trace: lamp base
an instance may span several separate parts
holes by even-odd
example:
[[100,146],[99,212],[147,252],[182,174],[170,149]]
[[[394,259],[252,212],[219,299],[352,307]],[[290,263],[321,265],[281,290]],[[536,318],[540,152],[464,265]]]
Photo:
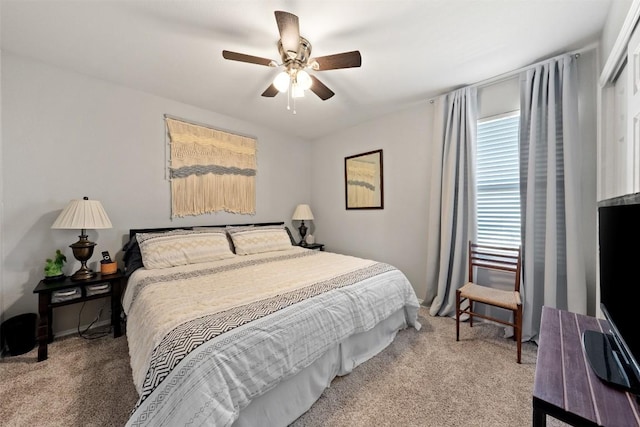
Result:
[[81,281],[90,279],[95,277],[97,274],[90,269],[85,266],[83,266],[73,274],[70,278],[73,281]]
[[299,228],[299,232],[301,237],[301,240],[299,244],[301,246],[306,246],[305,236],[307,231],[307,228],[304,223],[304,221],[303,219]]
[[96,276],[96,273],[87,267],[86,263],[91,257],[96,243],[88,241],[86,233],[83,228],[79,237],[79,241],[71,245],[74,257],[81,262],[81,267],[71,277],[71,281],[77,281],[90,279]]

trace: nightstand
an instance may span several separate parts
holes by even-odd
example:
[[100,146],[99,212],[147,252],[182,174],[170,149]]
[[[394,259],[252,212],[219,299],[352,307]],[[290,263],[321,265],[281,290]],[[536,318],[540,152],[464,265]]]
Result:
[[[59,307],[105,297],[111,297],[111,322],[114,333],[114,338],[121,336],[120,313],[123,276],[119,269],[115,274],[103,275],[99,272],[91,279],[80,281],[73,281],[68,277],[58,281],[49,282],[41,280],[33,292],[38,294],[39,301],[38,306],[39,313],[38,332],[38,361],[47,360],[47,344],[53,341],[52,325],[53,321],[53,308]],[[79,288],[79,296],[71,299],[52,302],[52,294],[75,288]],[[87,289],[93,285],[108,284],[110,285],[108,291],[94,294],[89,293]]]
[[312,243],[314,244],[299,245],[302,247],[307,249],[320,251],[324,251],[324,244],[316,243]]

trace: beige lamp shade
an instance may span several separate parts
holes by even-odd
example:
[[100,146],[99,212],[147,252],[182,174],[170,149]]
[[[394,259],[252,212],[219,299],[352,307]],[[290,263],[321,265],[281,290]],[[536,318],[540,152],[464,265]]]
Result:
[[296,208],[293,215],[292,219],[295,220],[312,220],[315,218],[314,217],[310,208],[309,205],[305,204],[299,204]]
[[80,200],[71,200],[58,217],[51,227],[53,229],[103,229],[112,228],[112,224],[105,211],[100,201],[84,199]]

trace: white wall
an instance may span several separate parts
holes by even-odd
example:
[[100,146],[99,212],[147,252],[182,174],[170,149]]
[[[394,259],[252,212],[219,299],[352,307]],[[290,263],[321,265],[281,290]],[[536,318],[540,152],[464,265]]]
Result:
[[[308,166],[311,152],[310,143],[253,124],[100,80],[66,71],[4,52],[2,52],[2,83],[3,141],[2,178],[4,185],[4,215],[1,229],[4,252],[1,267],[4,272],[2,284],[3,312],[5,318],[25,312],[37,312],[37,300],[32,291],[43,276],[44,261],[60,247],[71,262],[64,267],[68,275],[79,267],[67,245],[77,241],[78,231],[49,229],[69,200],[85,196],[101,201],[114,226],[111,230],[89,231],[89,239],[97,242],[92,263],[96,265],[100,251],[108,250],[113,256],[119,252],[129,228],[238,223],[283,220],[289,222],[296,204],[310,202],[311,174]],[[255,216],[223,213],[170,220],[170,198],[169,183],[165,178],[165,128],[162,116],[166,113],[258,138],[257,206]],[[79,304],[56,309],[54,313],[54,332],[76,327]],[[93,308],[87,306],[87,320],[95,316],[97,301]]]
[[[424,298],[426,290],[426,273],[424,260],[426,256],[426,214],[428,206],[427,191],[429,187],[429,141],[431,137],[433,106],[426,101],[411,108],[315,141],[312,147],[312,190],[311,207],[315,218],[314,222],[316,241],[326,244],[326,250],[368,258],[392,264],[404,272],[412,284],[419,298]],[[356,154],[383,148],[384,210],[345,210],[344,158]]]
[[519,76],[513,77],[478,89],[478,119],[483,119],[515,111],[520,109],[520,93]]

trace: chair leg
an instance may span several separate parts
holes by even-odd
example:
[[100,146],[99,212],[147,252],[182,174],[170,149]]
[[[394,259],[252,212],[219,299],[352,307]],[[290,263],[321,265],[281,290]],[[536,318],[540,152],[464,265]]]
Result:
[[470,327],[473,327],[473,300],[469,299],[468,301],[469,305],[469,321]]
[[460,291],[456,289],[456,341],[459,341],[459,331],[460,311]]
[[515,313],[515,326],[516,324],[515,330],[515,334],[517,342],[517,363],[521,364],[521,358],[522,336],[522,305],[518,305],[518,307]]

